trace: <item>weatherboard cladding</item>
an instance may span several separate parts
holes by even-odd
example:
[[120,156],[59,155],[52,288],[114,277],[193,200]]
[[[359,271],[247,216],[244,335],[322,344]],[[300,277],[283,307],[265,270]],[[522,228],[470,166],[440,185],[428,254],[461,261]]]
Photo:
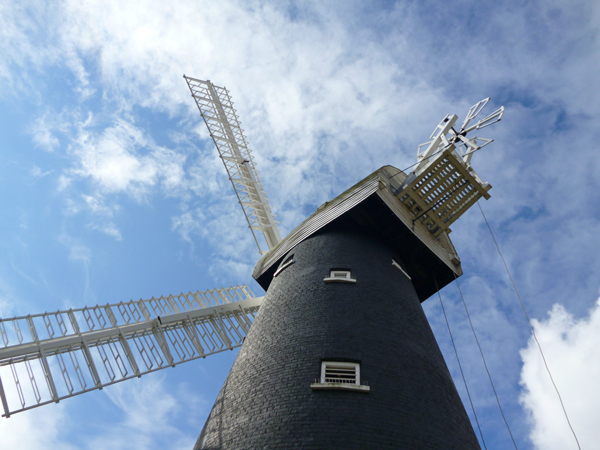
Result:
[[[349,221],[332,223],[294,247],[294,262],[273,279],[254,323],[209,416],[195,449],[271,449],[292,448],[315,449],[478,449],[479,445],[411,282],[392,265],[392,258],[403,265],[402,254],[366,228]],[[321,361],[343,361],[360,363],[361,383],[370,385],[369,393],[337,390],[311,390],[310,385],[320,378]],[[350,270],[357,283],[326,283],[322,280],[335,268]]]
[[421,222],[413,223],[410,210],[392,193],[400,186],[406,175],[392,166],[384,166],[367,177],[331,201],[327,202],[295,229],[276,247],[260,259],[254,268],[253,276],[266,291],[278,267],[285,255],[301,242],[333,222],[353,220],[359,223],[367,224],[388,240],[390,244],[400,248],[410,247],[411,251],[405,254],[407,267],[421,301],[423,301],[436,292],[434,278],[435,274],[437,285],[440,289],[463,273],[454,247],[445,232],[436,239]]
[[294,230],[274,249],[261,258],[255,267],[253,277],[257,279],[268,270],[279,260],[292,249],[301,242],[330,222],[348,211],[378,190],[379,186],[379,171],[376,171],[356,185],[346,191],[331,202],[327,202],[319,208],[316,213],[312,215]]

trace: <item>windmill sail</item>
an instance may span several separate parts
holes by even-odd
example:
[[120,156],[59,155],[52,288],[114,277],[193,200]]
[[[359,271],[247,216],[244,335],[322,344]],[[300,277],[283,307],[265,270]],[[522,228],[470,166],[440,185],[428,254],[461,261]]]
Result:
[[0,319],[0,398],[4,411],[4,417],[109,385],[168,367],[241,346],[262,301],[262,297],[256,297],[246,285],[234,287],[134,301],[5,319]]
[[261,254],[266,253],[262,250],[254,230],[264,233],[263,234],[269,250],[273,248],[281,241],[281,237],[260,178],[255,166],[252,154],[249,149],[237,115],[227,89],[214,85],[210,82],[184,76],[223,162]]
[[[455,115],[446,115],[430,136],[431,140],[418,146],[417,155],[418,163],[413,171],[395,193],[402,203],[409,208],[414,222],[421,221],[435,237],[451,231],[449,227],[481,197],[489,199],[490,184],[482,181],[471,165],[472,154],[491,143],[493,139],[474,137],[467,138],[467,133],[489,126],[501,120],[504,112],[504,106],[468,128],[469,123],[478,115],[490,99],[486,98],[471,107],[460,130],[456,132],[454,125],[459,117]],[[462,154],[458,154],[457,147],[462,150]]]

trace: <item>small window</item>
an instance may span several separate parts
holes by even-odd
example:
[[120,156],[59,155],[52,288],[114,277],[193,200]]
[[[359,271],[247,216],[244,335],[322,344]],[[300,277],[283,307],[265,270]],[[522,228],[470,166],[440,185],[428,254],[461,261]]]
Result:
[[356,279],[352,278],[350,271],[346,270],[331,270],[329,277],[324,278],[324,282],[336,282],[351,283],[355,283]]
[[316,382],[310,385],[312,389],[346,389],[370,392],[369,386],[360,384],[360,363],[346,362],[322,361],[321,368],[320,380],[315,380]]
[[274,274],[273,276],[275,277],[279,275],[283,270],[291,265],[295,262],[294,259],[294,254],[290,254],[284,259],[277,270]]
[[392,266],[396,267],[400,272],[408,278],[408,280],[411,280],[411,278],[408,274],[400,265],[400,264],[393,259],[392,260]]

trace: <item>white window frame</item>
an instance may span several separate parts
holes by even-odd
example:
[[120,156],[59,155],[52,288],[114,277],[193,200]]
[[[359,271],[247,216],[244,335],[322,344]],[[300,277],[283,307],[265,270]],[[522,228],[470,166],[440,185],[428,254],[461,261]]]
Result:
[[347,270],[331,270],[329,276],[324,278],[324,281],[327,283],[335,282],[346,283],[356,283],[356,279],[352,278],[351,271]]
[[294,254],[291,254],[284,260],[280,266],[276,271],[273,276],[273,277],[277,277],[284,269],[295,263],[294,256]]
[[408,280],[412,280],[410,276],[408,274],[400,265],[400,264],[393,259],[392,260],[392,266],[393,266],[399,270],[403,275],[405,275]]

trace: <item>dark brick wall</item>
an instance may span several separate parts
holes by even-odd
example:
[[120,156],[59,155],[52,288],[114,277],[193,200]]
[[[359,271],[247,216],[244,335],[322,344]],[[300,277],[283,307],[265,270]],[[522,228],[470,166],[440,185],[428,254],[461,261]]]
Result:
[[[214,406],[194,449],[266,449],[289,448],[316,449],[479,449],[479,445],[411,282],[391,264],[392,257],[401,264],[401,257],[377,238],[353,227],[334,225],[303,242],[293,250],[295,263],[281,272],[270,285],[265,300]],[[370,393],[310,389],[310,384],[319,378],[321,361],[332,358],[361,362],[361,382],[370,386]],[[327,283],[323,281],[332,268],[351,269],[355,284]]]

